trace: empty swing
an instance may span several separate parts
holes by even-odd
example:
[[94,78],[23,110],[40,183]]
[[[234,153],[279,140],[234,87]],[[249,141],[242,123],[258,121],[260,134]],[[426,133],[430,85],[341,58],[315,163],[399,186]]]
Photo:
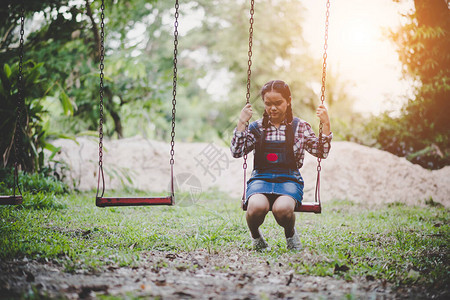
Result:
[[[0,205],[17,205],[22,204],[23,200],[22,192],[21,191],[18,180],[18,164],[19,163],[15,162],[14,167],[14,178],[13,195],[0,195]],[[17,186],[18,189],[20,194],[18,195],[17,196],[15,190]]]
[[[321,213],[320,184],[321,158],[317,157],[317,176],[315,188],[315,202],[303,202],[295,207],[295,212],[309,212],[319,214]],[[252,59],[252,52],[254,13],[254,0],[251,0],[250,17],[248,59],[247,81],[246,104],[250,104],[251,71]],[[324,50],[323,54],[321,96],[321,104],[323,104],[325,99],[325,89],[327,49],[329,18],[330,1],[327,0],[326,7],[325,36],[324,34]],[[243,170],[244,172],[244,189],[242,199],[242,207],[245,212],[247,208],[244,204],[246,199],[246,180],[247,158],[247,154],[244,154]],[[319,123],[319,149],[323,149],[323,146],[321,142],[323,126],[322,122]],[[246,127],[246,133],[248,130],[248,121]],[[245,148],[246,143],[244,143]]]
[[[174,167],[174,149],[175,127],[176,99],[177,71],[178,21],[179,12],[178,14],[179,5],[178,0],[175,1],[174,43],[173,74],[172,108],[171,143],[170,155],[171,177],[170,185],[171,195],[164,197],[104,197],[105,187],[105,180],[103,170],[103,100],[104,54],[105,50],[104,45],[104,0],[102,0],[101,9],[101,38],[100,61],[100,113],[99,136],[99,160],[98,179],[96,199],[96,206],[100,207],[113,206],[133,206],[156,205],[174,205],[175,203],[173,165]],[[102,189],[99,196],[101,182],[102,184]]]
[[[0,195],[0,205],[17,205],[22,204],[23,198],[19,183],[18,168],[18,150],[21,132],[22,132],[21,125],[21,116],[23,105],[23,69],[24,27],[24,9],[22,6],[21,10],[20,19],[21,25],[20,30],[19,53],[19,68],[17,86],[18,84],[17,105],[16,122],[16,126],[14,136],[14,174],[13,195]],[[16,195],[16,186],[20,194],[21,195]]]

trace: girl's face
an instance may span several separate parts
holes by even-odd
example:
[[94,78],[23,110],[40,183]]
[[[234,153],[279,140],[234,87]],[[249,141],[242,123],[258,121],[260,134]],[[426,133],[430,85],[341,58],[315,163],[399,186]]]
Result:
[[270,117],[270,120],[274,123],[281,123],[285,118],[287,109],[290,105],[290,99],[286,99],[279,93],[275,91],[270,91],[264,94],[264,102],[265,110]]

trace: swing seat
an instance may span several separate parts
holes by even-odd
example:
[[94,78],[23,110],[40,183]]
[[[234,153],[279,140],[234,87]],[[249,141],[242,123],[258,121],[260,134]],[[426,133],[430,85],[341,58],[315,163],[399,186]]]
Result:
[[166,197],[96,197],[96,206],[99,207],[125,206],[136,206],[159,205],[174,205],[174,196],[168,196]]
[[16,195],[18,196],[0,196],[0,205],[17,205],[22,204],[23,198],[21,195]]
[[309,212],[317,214],[320,214],[321,212],[321,207],[320,203],[316,202],[302,202],[302,204],[297,206],[296,207],[294,211],[297,212]]
[[[104,91],[104,59],[105,55],[104,38],[105,33],[104,29],[105,9],[104,1],[102,0],[101,3],[101,15],[100,48],[100,98],[99,149],[99,167],[97,188],[96,201],[96,207],[119,206],[136,206],[159,205],[175,205],[174,180],[174,171],[173,173],[174,159],[175,131],[176,98],[177,76],[178,33],[178,27],[179,5],[178,0],[175,1],[175,6],[174,39],[173,43],[174,47],[173,52],[173,65],[172,96],[171,135],[170,165],[171,167],[171,192],[170,196],[162,197],[103,197],[105,189],[105,179],[103,171],[103,134],[104,112],[103,113],[104,103],[103,99]],[[100,190],[100,184],[102,184],[101,191]]]
[[[322,213],[321,212],[321,204],[317,202],[302,202],[302,204],[295,207],[294,212],[308,212],[318,214]],[[244,206],[243,206],[243,210],[246,211],[248,207]]]

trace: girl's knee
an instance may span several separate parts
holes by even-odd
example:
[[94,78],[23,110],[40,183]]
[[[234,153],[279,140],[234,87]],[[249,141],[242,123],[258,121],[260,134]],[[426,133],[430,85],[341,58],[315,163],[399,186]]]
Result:
[[272,212],[275,218],[278,219],[283,219],[288,217],[292,215],[294,211],[287,206],[282,206],[284,207],[274,207],[272,208]]
[[269,207],[261,204],[250,204],[250,202],[247,208],[247,214],[252,215],[266,215],[269,211]]
[[274,203],[272,209],[272,213],[273,213],[275,217],[286,217],[291,216],[294,212],[295,207],[296,203],[294,199],[290,197],[286,197],[280,196]]
[[253,197],[252,195],[248,201],[247,208],[247,214],[252,215],[263,215],[267,214],[270,209],[270,205],[268,199],[263,195],[254,195]]

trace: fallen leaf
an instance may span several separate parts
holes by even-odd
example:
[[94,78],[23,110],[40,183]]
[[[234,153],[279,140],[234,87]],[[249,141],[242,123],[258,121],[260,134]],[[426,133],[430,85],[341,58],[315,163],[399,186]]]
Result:
[[177,255],[172,253],[168,253],[165,257],[171,260],[173,260],[177,258]]
[[335,264],[334,273],[339,272],[347,272],[350,268],[348,266],[344,265],[340,266],[337,264]]
[[155,285],[160,286],[166,286],[167,284],[165,279],[159,279],[155,281]]

